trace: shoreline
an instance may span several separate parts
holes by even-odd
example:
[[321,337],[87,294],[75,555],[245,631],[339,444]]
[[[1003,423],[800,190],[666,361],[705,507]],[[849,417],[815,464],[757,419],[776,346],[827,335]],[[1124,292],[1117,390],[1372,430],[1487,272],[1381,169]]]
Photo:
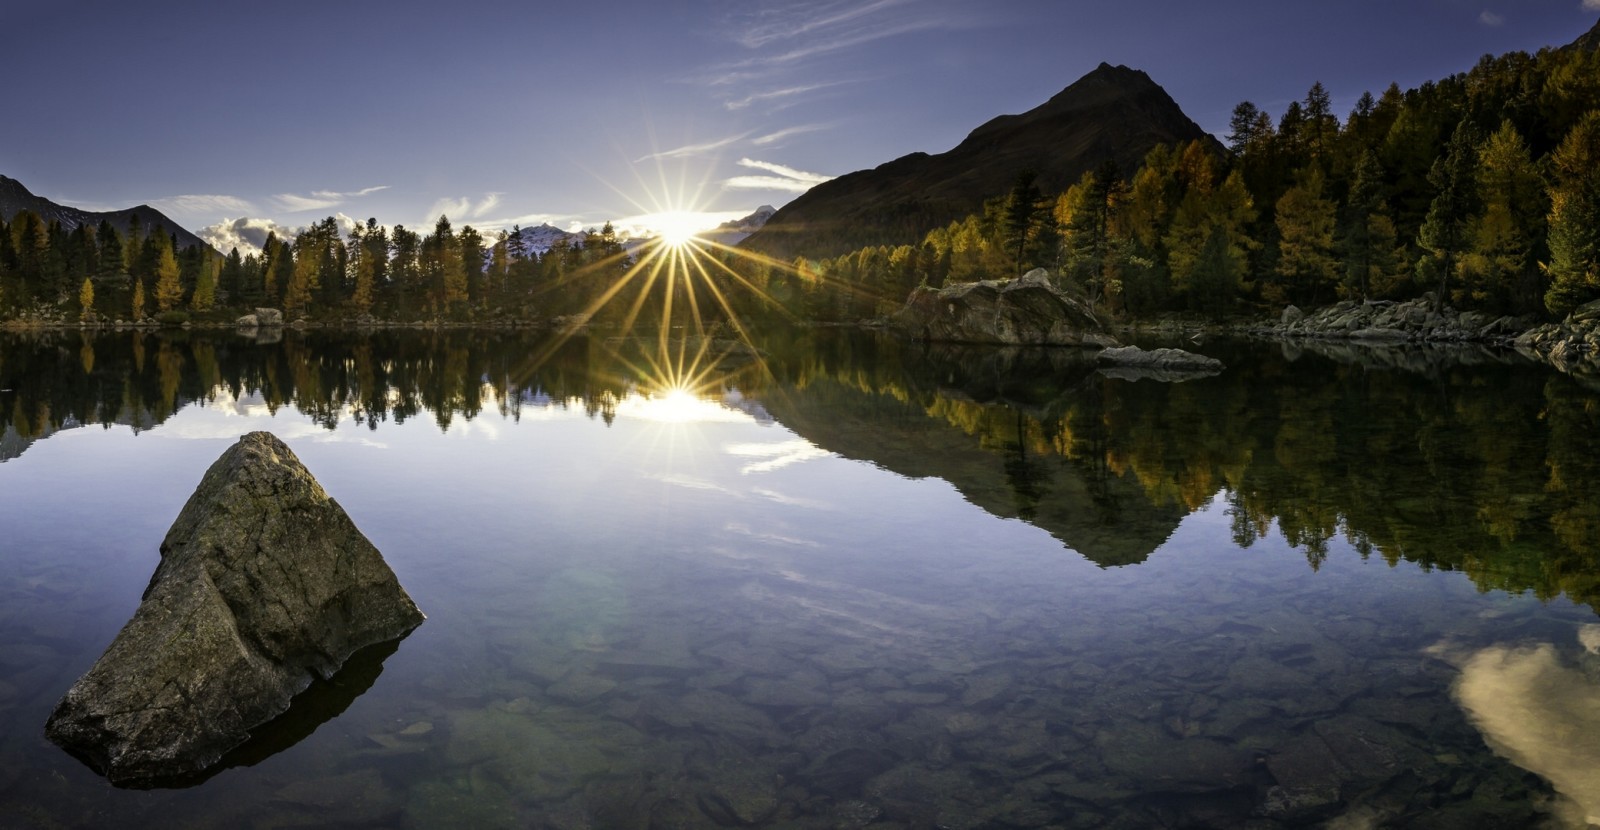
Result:
[[[1306,312],[1291,304],[1274,320],[1260,318],[1217,322],[1175,316],[1114,322],[1110,329],[1120,334],[1175,336],[1206,335],[1293,344],[1319,343],[1356,345],[1379,350],[1422,351],[1431,347],[1476,346],[1517,353],[1568,374],[1600,377],[1600,300],[1580,307],[1559,322],[1540,322],[1533,317],[1491,316],[1476,311],[1458,312],[1448,305],[1435,312],[1430,295],[1407,301],[1342,301]],[[346,331],[455,330],[583,332],[592,329],[588,322],[562,318],[539,321],[505,319],[482,321],[425,320],[401,321],[349,318],[334,320],[297,320],[279,325],[240,326],[236,320],[163,322],[152,319],[130,321],[0,320],[0,332],[15,333],[74,331],[86,332],[233,331],[249,338],[272,332],[319,330]],[[813,322],[809,325],[883,329],[881,320],[852,323]]]

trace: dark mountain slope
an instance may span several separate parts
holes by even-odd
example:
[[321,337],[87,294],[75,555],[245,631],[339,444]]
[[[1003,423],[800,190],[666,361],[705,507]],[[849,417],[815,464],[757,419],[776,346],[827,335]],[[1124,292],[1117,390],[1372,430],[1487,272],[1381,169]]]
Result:
[[780,258],[833,256],[868,244],[916,244],[927,231],[980,210],[984,200],[1008,192],[1020,170],[1033,169],[1043,192],[1052,194],[1066,189],[1085,172],[1110,159],[1129,175],[1155,144],[1216,140],[1189,119],[1161,87],[1141,71],[1104,64],[1040,106],[1024,114],[1000,116],[982,125],[951,151],[936,155],[917,153],[818,185],[779,210],[763,228],[740,244],[743,249]]
[[144,205],[111,212],[94,212],[61,205],[32,193],[19,181],[0,174],[0,218],[9,221],[20,211],[29,210],[39,215],[46,224],[58,220],[64,229],[71,230],[83,225],[95,227],[104,219],[123,233],[127,233],[136,215],[146,233],[153,226],[162,228],[164,232],[175,235],[180,249],[193,245],[208,247],[207,243],[154,208]]

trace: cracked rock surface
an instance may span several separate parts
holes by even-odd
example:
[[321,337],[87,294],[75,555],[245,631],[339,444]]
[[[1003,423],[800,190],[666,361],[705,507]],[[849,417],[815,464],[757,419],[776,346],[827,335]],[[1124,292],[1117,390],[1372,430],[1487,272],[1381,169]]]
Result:
[[162,542],[160,562],[136,612],[93,667],[63,697],[46,723],[46,736],[120,784],[135,784],[200,772],[250,737],[250,732],[288,709],[291,699],[316,677],[329,678],[360,648],[406,635],[425,619],[379,553],[282,441],[264,431],[244,435],[211,466]]

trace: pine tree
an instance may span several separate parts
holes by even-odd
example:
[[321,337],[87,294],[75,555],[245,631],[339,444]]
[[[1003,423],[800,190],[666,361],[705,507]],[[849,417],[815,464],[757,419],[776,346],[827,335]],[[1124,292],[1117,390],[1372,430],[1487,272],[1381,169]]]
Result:
[[78,296],[81,312],[84,319],[88,319],[93,313],[95,294],[94,288],[90,277],[85,277],[82,281]]
[[1543,183],[1525,142],[1509,120],[1479,148],[1477,189],[1483,206],[1469,229],[1470,247],[1462,259],[1460,273],[1473,301],[1498,310],[1532,311],[1538,309],[1543,294],[1535,252],[1543,237],[1543,218],[1548,211]]
[[1345,294],[1365,300],[1370,298],[1381,282],[1385,282],[1395,269],[1395,234],[1393,222],[1388,216],[1382,188],[1383,172],[1374,153],[1369,150],[1363,154],[1356,167],[1349,193],[1344,227],[1339,246],[1345,263]]
[[132,298],[131,311],[133,321],[137,322],[144,319],[146,300],[143,281],[136,278],[134,281],[134,290]]
[[183,291],[180,279],[180,270],[171,246],[163,234],[156,234],[162,241],[156,272],[157,281],[155,290],[157,307],[159,311],[164,313],[173,310],[181,304]]
[[1570,132],[1550,157],[1555,181],[1550,193],[1549,235],[1550,261],[1547,268],[1551,283],[1545,297],[1546,306],[1554,314],[1564,314],[1576,307],[1600,297],[1600,110],[1589,112]]
[[[1323,197],[1324,177],[1320,169],[1313,167],[1303,173],[1301,182],[1290,188],[1276,203],[1276,226],[1279,233],[1279,255],[1275,272],[1281,278],[1288,297],[1298,302],[1313,303],[1320,301],[1322,289],[1336,285],[1339,269],[1334,254],[1335,206],[1332,201]],[[1274,302],[1283,302],[1286,296],[1272,296]]]
[[1114,163],[1107,162],[1094,171],[1088,172],[1062,197],[1062,204],[1058,211],[1058,222],[1064,229],[1064,265],[1068,274],[1085,286],[1092,309],[1106,296],[1120,294],[1120,286],[1115,276],[1120,244],[1114,233],[1117,212],[1125,198],[1125,188]]
[[1024,170],[1018,174],[1004,204],[1002,230],[1007,248],[1014,253],[1014,264],[1016,276],[1021,277],[1025,260],[1025,249],[1043,210],[1043,196],[1036,184],[1036,174],[1030,170]]
[[203,312],[210,311],[215,302],[218,264],[209,254],[204,260],[200,268],[196,281],[196,285],[190,303],[191,309],[197,312]]
[[1230,120],[1230,131],[1228,137],[1228,148],[1236,155],[1243,155],[1254,141],[1256,128],[1261,112],[1255,104],[1249,101],[1242,101],[1233,109]]
[[1462,121],[1455,130],[1443,156],[1435,161],[1427,178],[1435,193],[1417,239],[1428,255],[1418,262],[1419,276],[1426,282],[1429,275],[1439,280],[1434,302],[1435,312],[1440,311],[1448,298],[1449,280],[1469,242],[1469,223],[1476,209],[1476,186],[1477,134],[1470,122]]

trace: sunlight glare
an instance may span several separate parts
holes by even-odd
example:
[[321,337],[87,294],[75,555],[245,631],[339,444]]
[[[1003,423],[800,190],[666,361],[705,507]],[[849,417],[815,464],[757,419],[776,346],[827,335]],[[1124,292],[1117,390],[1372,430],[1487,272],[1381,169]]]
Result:
[[685,388],[672,388],[653,394],[630,394],[619,403],[617,410],[619,417],[630,417],[652,422],[676,424],[714,422],[739,422],[752,420],[747,414],[729,408],[714,400],[708,400]]
[[675,248],[681,248],[696,240],[699,233],[709,229],[707,217],[704,213],[685,211],[671,211],[653,217],[657,232],[664,243]]

